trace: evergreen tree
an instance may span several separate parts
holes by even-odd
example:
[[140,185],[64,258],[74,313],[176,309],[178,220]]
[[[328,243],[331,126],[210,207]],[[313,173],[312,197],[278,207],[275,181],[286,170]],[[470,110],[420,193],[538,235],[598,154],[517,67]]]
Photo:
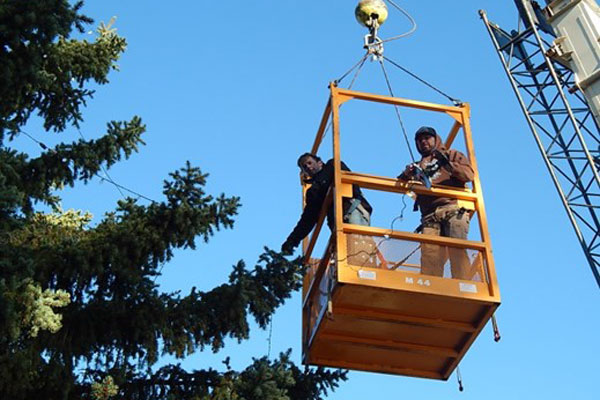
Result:
[[273,313],[299,287],[303,271],[299,260],[289,261],[276,252],[266,249],[253,269],[248,269],[242,260],[234,266],[227,282],[205,293],[194,289],[186,296],[160,292],[154,281],[162,265],[172,258],[174,248],[195,248],[197,238],[207,242],[217,229],[231,228],[240,203],[238,197],[212,196],[204,192],[207,175],[188,163],[164,181],[164,201],[143,205],[131,198],[119,201],[114,210],[92,227],[90,214],[80,211],[63,211],[60,207],[60,188],[90,181],[103,168],[108,168],[137,151],[146,128],[139,116],[127,121],[110,121],[101,139],[60,144],[50,149],[40,141],[43,151],[35,158],[13,147],[13,139],[21,134],[32,113],[41,116],[45,130],[59,133],[82,122],[81,110],[94,92],[86,87],[91,83],[104,84],[127,43],[108,26],[100,25],[94,42],[72,39],[70,33],[82,30],[93,21],[79,12],[83,3],[64,0],[0,0],[0,398],[5,399],[222,399],[320,399],[346,377],[344,372],[299,368],[289,360],[289,352],[275,360],[257,359],[243,371],[232,371],[226,359],[224,368],[187,371],[174,364],[152,369],[163,353],[182,358],[196,351],[223,349],[225,338],[248,339],[250,317],[264,329]]

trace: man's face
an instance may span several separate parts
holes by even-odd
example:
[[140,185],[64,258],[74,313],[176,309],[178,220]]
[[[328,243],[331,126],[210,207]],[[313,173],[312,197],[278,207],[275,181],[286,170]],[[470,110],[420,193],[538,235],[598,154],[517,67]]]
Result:
[[312,157],[308,156],[301,160],[301,167],[303,171],[311,177],[313,177],[322,169],[323,165],[322,161],[318,161],[316,160]]
[[435,144],[436,140],[435,136],[430,135],[426,134],[424,134],[417,137],[417,143],[420,153],[423,155],[429,155],[435,148]]

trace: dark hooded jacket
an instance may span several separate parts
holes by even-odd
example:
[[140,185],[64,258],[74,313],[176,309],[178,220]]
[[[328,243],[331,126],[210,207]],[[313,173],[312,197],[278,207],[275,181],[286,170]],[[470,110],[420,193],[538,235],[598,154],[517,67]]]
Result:
[[[334,172],[334,167],[333,160],[329,160],[317,174],[310,179],[311,186],[306,193],[306,204],[299,221],[285,242],[295,247],[310,233],[316,223],[329,188],[332,184]],[[357,185],[353,185],[353,199],[360,199],[361,205],[370,213],[373,211],[371,206],[364,197],[360,189]],[[333,205],[329,209],[327,215],[327,223],[332,231],[335,223]],[[350,207],[351,199],[344,198],[343,203],[344,215]],[[345,171],[351,171],[343,161],[340,168]]]
[[[435,134],[435,147],[434,149],[445,155],[449,163],[443,166],[444,162],[435,157],[434,152],[429,155],[422,157],[418,164],[430,178],[432,184],[463,188],[466,187],[466,183],[472,181],[474,177],[474,172],[467,157],[463,153],[452,149],[447,151],[440,136]],[[456,199],[423,195],[418,195],[416,202],[423,215],[431,214],[437,207],[457,203]],[[422,154],[417,141],[417,137],[415,137],[416,146],[420,153]]]

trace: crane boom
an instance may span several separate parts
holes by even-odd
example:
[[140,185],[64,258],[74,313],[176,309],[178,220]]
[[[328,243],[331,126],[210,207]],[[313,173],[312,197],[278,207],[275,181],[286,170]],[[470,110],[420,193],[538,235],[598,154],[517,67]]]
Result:
[[[555,0],[543,11],[537,3],[529,0],[514,0],[524,23],[519,30],[506,31],[488,20],[486,13],[480,10],[481,16],[522,109],[538,147],[586,257],[598,286],[600,287],[600,178],[599,174],[600,160],[600,136],[596,116],[593,94],[589,89],[586,93],[580,84],[583,79],[575,73],[577,66],[570,62],[582,49],[570,48],[571,57],[564,57],[555,44],[566,37],[556,38],[555,30],[546,17],[551,7],[562,3],[570,8],[583,0]],[[593,80],[597,71],[588,72],[588,81]],[[570,23],[562,20],[562,28]],[[572,23],[581,22],[575,18]]]

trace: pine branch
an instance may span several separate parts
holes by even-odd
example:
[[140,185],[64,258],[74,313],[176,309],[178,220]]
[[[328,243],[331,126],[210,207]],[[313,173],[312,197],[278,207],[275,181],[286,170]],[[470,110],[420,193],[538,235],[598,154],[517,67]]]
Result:
[[[176,365],[166,365],[153,374],[134,373],[135,366],[129,365],[109,371],[120,389],[119,396],[124,400],[160,400],[168,398],[175,398],[179,400],[223,400],[238,399],[267,400],[321,400],[342,381],[347,379],[345,371],[337,370],[332,371],[319,368],[300,368],[290,361],[290,350],[280,355],[278,359],[270,360],[266,358],[254,359],[253,363],[242,371],[235,371],[228,368],[224,373],[211,368],[189,372]],[[87,375],[98,382],[106,372],[89,370]],[[85,389],[80,393],[85,393]]]
[[8,129],[13,136],[28,120],[31,114],[37,112],[44,120],[44,127],[48,130],[63,131],[69,122],[77,127],[81,119],[81,108],[93,94],[93,90],[83,88],[83,84],[91,80],[99,84],[107,83],[107,75],[111,69],[116,69],[116,61],[125,48],[125,40],[117,35],[113,30],[100,28],[95,42],[66,40],[74,27],[83,33],[84,26],[92,22],[91,18],[78,14],[83,2],[78,2],[72,5],[67,0],[39,0],[31,3],[18,0],[4,0],[0,6],[0,145],[3,140],[3,132]]
[[80,1],[72,4],[65,0],[41,0],[33,2],[26,2],[18,0],[5,0],[0,5],[0,144],[5,129],[9,129],[15,132],[25,123],[35,107],[31,101],[39,85],[39,75],[58,37],[68,37],[73,27],[83,33],[85,25],[91,23],[91,19],[78,13],[84,3]]
[[[98,361],[93,354],[105,355],[117,350],[125,357],[135,357],[144,365],[152,365],[160,354],[168,353],[180,358],[209,346],[216,352],[224,346],[225,338],[230,337],[240,341],[249,338],[248,316],[252,316],[263,327],[275,311],[290,297],[292,292],[300,288],[303,271],[300,259],[290,262],[278,253],[266,249],[259,261],[265,265],[258,265],[251,271],[245,270],[243,260],[235,266],[230,276],[230,281],[207,292],[200,292],[193,288],[188,296],[182,298],[177,294],[159,294],[150,278],[141,278],[137,284],[129,283],[130,296],[124,299],[116,297],[106,300],[95,297],[88,301],[76,300],[64,310],[63,330],[46,338],[49,342],[49,347],[60,351],[60,343],[70,343],[71,354],[64,353],[65,357],[84,358],[91,362]],[[94,348],[93,352],[89,350],[91,344]]]
[[[59,212],[55,189],[92,179],[104,167],[108,167],[136,152],[145,128],[137,116],[129,122],[110,122],[107,134],[99,139],[58,145],[33,159],[4,145],[4,134],[8,132],[12,140],[35,112],[41,117],[46,131],[62,132],[69,125],[80,126],[83,108],[94,93],[87,83],[105,84],[127,44],[111,27],[101,24],[94,42],[68,39],[73,29],[82,32],[91,19],[80,14],[82,2],[71,3],[67,0],[4,0],[0,2],[0,399],[26,400],[31,398],[77,400],[90,397],[92,388],[105,394],[99,382],[112,382],[113,374],[120,399],[151,400],[174,398],[185,400],[280,399],[319,400],[346,378],[344,372],[299,368],[289,361],[289,352],[272,361],[262,357],[242,371],[208,369],[189,372],[170,364],[153,373],[152,368],[165,353],[179,358],[206,349],[221,350],[228,337],[241,341],[250,338],[249,320],[253,318],[263,330],[275,311],[300,287],[303,270],[300,259],[289,261],[280,254],[266,248],[255,267],[248,270],[243,260],[234,265],[227,283],[203,292],[194,289],[187,295],[159,292],[155,279],[177,248],[195,248],[197,239],[207,242],[218,229],[232,227],[240,204],[238,197],[212,196],[204,192],[207,176],[188,163],[164,182],[164,201],[141,205],[131,198],[121,201],[98,225],[90,227],[91,216],[75,211]],[[53,207],[54,213],[35,213],[34,205],[39,201]]]

